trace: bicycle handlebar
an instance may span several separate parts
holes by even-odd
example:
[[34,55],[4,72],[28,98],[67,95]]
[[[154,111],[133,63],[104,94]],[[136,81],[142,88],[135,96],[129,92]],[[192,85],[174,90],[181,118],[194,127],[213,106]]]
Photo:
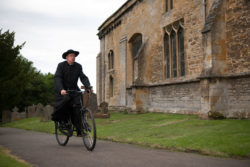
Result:
[[66,90],[67,94],[68,92],[71,93],[76,93],[74,92],[79,93],[83,91],[79,90],[81,91],[75,90]]
[[[78,90],[80,91],[76,90],[66,90],[66,92],[70,94],[71,93],[79,93],[80,94],[84,92],[80,90]],[[91,91],[90,90],[86,90],[87,93],[91,93]]]

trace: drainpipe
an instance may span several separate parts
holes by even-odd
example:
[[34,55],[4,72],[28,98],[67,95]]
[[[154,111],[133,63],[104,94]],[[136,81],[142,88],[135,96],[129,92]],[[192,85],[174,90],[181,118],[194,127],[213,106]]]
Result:
[[206,17],[206,0],[202,0],[202,6],[203,20],[203,25],[205,25]]

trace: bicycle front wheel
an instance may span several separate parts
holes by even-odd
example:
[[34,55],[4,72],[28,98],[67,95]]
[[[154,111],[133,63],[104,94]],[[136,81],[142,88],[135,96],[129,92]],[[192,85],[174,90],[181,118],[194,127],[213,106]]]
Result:
[[82,127],[83,125],[82,135],[84,144],[87,149],[87,150],[91,151],[95,148],[96,142],[96,126],[93,114],[92,113],[87,107],[82,113]]

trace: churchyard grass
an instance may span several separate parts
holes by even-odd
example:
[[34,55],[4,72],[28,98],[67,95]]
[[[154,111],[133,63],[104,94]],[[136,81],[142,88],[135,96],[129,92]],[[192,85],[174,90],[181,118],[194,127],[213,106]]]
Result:
[[9,151],[1,147],[0,148],[0,166],[5,167],[29,167],[30,165],[24,162],[16,157],[15,157],[9,153]]
[[[130,143],[153,148],[166,149],[172,151],[177,151],[192,152],[209,155],[224,157],[250,157],[250,120],[235,120],[231,119],[217,120],[200,120],[197,116],[193,115],[169,114],[155,113],[137,114],[115,113],[111,113],[111,117],[108,119],[96,119],[97,129],[97,135],[99,139],[125,143]],[[54,133],[54,126],[53,122],[40,122],[39,118],[31,118],[2,125],[6,127],[11,127],[44,132],[50,133]]]
[[33,118],[28,118],[16,121],[15,121],[1,125],[4,127],[7,127],[23,129],[28,130],[43,132],[50,133],[54,133],[55,129],[54,128],[54,122],[52,121],[44,122],[40,122],[40,118],[35,117]]

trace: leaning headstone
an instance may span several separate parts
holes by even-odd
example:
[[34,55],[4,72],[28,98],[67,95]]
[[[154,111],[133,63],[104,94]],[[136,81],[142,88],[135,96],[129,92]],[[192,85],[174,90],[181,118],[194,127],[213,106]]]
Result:
[[26,112],[20,112],[19,115],[20,119],[24,119],[28,117],[27,116]]
[[11,121],[19,120],[19,115],[18,110],[20,110],[16,107],[15,106],[12,110],[13,112],[11,114]]
[[91,93],[89,96],[88,107],[93,113],[97,113],[98,112],[97,97],[95,93]]
[[25,107],[24,110],[25,115],[26,113],[26,118],[28,118],[28,107]]
[[11,121],[21,120],[20,119],[20,117],[18,112],[16,111],[15,111],[11,113]]
[[35,117],[36,117],[40,114],[36,113],[36,106],[34,105],[32,106],[30,106],[27,108],[28,112],[27,110],[28,114],[28,118]]
[[43,112],[43,108],[44,106],[40,103],[38,103],[36,107],[36,112],[40,117],[42,113]]
[[94,117],[97,118],[109,118],[110,116],[109,112],[108,111],[108,103],[107,102],[103,102],[100,104],[101,114],[100,112],[94,113]]
[[17,112],[20,110],[16,107],[12,110],[13,112],[11,114],[11,121],[14,121],[26,118],[26,112]]
[[82,99],[83,97],[83,105],[84,107],[88,107],[89,96],[89,92],[88,94],[85,90],[83,93]]
[[4,110],[2,113],[2,123],[7,123],[11,121],[11,111],[9,110]]
[[11,110],[14,112],[18,112],[19,110],[16,106]]
[[50,105],[45,105],[47,106],[43,107],[43,111],[41,113],[40,121],[43,122],[51,121],[51,114],[53,113],[54,109],[55,108]]
[[108,103],[107,102],[103,102],[100,104],[101,112],[101,113],[106,114],[108,113]]

